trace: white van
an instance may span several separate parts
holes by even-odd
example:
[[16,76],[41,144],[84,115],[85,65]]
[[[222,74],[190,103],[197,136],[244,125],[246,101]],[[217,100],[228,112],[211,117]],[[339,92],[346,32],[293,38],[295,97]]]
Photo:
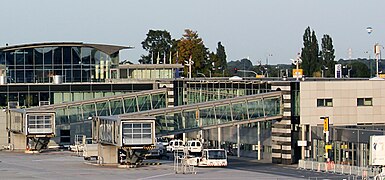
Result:
[[191,153],[198,153],[202,152],[203,146],[202,148],[202,143],[200,141],[196,140],[189,140],[191,141],[187,141],[187,150]]
[[178,151],[183,152],[184,146],[184,145],[183,141],[178,139],[175,139],[170,141],[168,146],[167,147],[167,151],[170,152]]

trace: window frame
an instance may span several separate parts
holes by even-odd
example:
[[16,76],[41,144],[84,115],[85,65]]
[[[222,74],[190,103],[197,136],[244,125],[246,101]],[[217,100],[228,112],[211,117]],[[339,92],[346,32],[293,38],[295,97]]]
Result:
[[[361,98],[357,98],[357,107],[366,106],[373,106],[373,98],[371,97],[359,97]],[[366,104],[366,102],[370,102],[370,104]],[[361,100],[363,101],[360,101]],[[368,101],[369,100],[371,101]],[[363,103],[360,103],[361,102]]]
[[[333,98],[317,98],[316,105],[318,107],[333,107]],[[330,103],[332,104],[329,104]]]

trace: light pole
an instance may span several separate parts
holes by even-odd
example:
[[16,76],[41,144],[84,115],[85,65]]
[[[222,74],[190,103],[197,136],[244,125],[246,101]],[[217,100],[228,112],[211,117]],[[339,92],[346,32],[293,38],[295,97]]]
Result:
[[376,58],[376,76],[378,79],[379,75],[379,61],[381,50],[381,44],[380,46],[377,42],[374,47],[374,51]]
[[295,73],[296,77],[296,81],[299,81],[299,64],[303,62],[302,61],[300,57],[299,52],[295,60],[293,59],[291,59],[292,63],[296,65],[296,75]]
[[189,77],[191,80],[192,66],[194,63],[194,61],[192,61],[192,57],[191,55],[188,61],[185,61],[185,65],[189,67]]
[[371,59],[370,61],[371,57],[370,51],[366,51],[363,53],[368,54],[369,67],[370,71],[370,79],[372,76],[372,70]]
[[324,78],[324,70],[328,70],[328,66],[327,68],[324,64],[321,70],[321,77]]
[[270,64],[268,63],[269,59],[269,57],[272,57],[274,55],[269,53],[268,53],[266,57],[266,65]]
[[[369,59],[367,60],[369,60],[370,74],[370,79],[372,76],[372,67],[370,58],[370,54],[369,51],[367,51],[369,55]],[[370,36],[371,33],[373,29],[369,26],[369,27],[366,28],[366,30],[369,36]]]

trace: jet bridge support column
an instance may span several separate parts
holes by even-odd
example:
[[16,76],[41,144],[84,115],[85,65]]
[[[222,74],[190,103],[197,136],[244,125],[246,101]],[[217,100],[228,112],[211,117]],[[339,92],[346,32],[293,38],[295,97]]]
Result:
[[217,133],[218,139],[218,149],[221,149],[221,129],[222,128],[218,127],[217,131],[218,135]]
[[240,126],[241,125],[237,124],[237,157],[240,157]]
[[27,147],[27,139],[25,135],[24,134],[16,133],[11,132],[10,135],[10,148],[11,150],[20,151],[25,151]]
[[118,156],[117,158],[118,152],[118,147],[114,145],[108,145],[100,144],[98,145],[98,149],[99,159],[100,163],[105,164],[117,164],[118,162]]
[[257,146],[258,144],[258,150],[257,148],[258,154],[258,160],[261,160],[261,139],[260,135],[261,137],[260,133],[261,134],[260,130],[261,132],[260,122],[258,122],[257,127],[258,125],[257,129],[258,127],[257,137],[258,135],[258,140],[257,144],[258,142]]

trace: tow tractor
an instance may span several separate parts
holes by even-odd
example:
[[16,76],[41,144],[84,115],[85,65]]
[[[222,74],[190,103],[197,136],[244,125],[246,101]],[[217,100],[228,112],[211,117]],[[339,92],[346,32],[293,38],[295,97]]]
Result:
[[227,155],[226,150],[222,149],[203,149],[201,157],[191,157],[185,160],[188,165],[206,167],[226,167],[228,163],[227,162]]

